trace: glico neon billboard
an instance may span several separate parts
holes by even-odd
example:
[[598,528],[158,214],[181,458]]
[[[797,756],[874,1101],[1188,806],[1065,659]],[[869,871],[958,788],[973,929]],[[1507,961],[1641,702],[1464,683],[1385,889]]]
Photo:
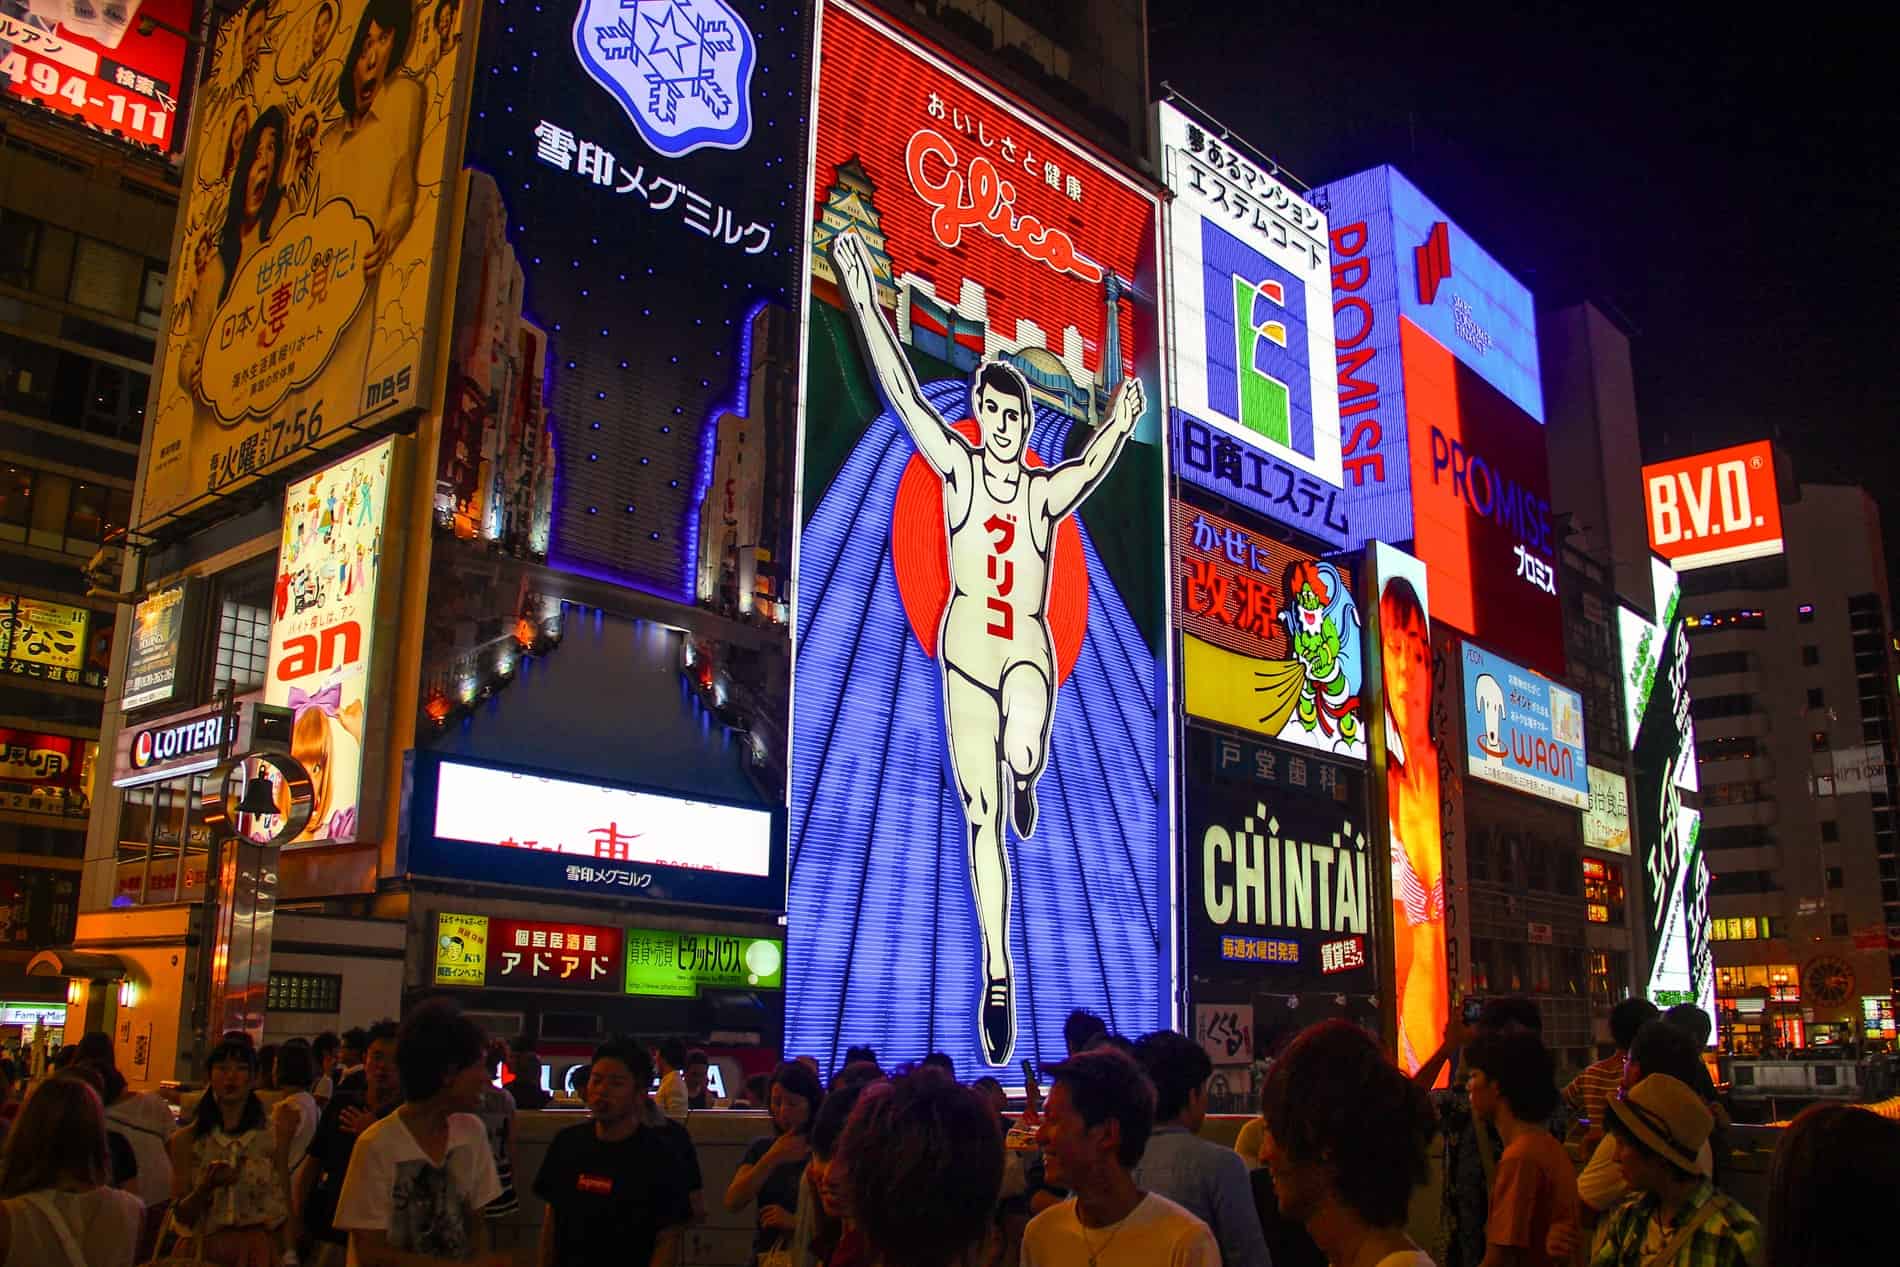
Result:
[[857,1041],[904,1060],[944,1050],[965,1077],[1027,1057],[1062,1053],[1061,1023],[1073,1007],[1094,1009],[1121,1033],[1165,1023],[1174,931],[1166,854],[1166,585],[1160,351],[1154,300],[1159,208],[1156,192],[1086,150],[1020,104],[856,6],[829,2],[820,11],[803,429],[803,521],[796,572],[786,1044],[830,1064]]

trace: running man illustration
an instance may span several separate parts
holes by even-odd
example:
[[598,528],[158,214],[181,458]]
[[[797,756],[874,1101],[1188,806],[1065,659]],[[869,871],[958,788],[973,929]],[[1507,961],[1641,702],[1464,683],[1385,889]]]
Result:
[[984,979],[977,1023],[985,1056],[993,1067],[1007,1063],[1014,1048],[1016,986],[1008,941],[1012,880],[1003,813],[1026,840],[1037,826],[1036,784],[1047,763],[1056,695],[1057,659],[1047,614],[1056,531],[1110,472],[1144,410],[1144,392],[1135,378],[1118,385],[1103,422],[1076,459],[1051,467],[1031,467],[1025,460],[1035,419],[1028,381],[1016,367],[987,359],[975,368],[969,399],[982,436],[980,447],[965,439],[929,404],[895,333],[878,306],[872,255],[855,230],[837,236],[830,253],[879,389],[931,469],[942,480],[950,588],[938,635],[948,751],[966,822],[972,894],[984,941]]

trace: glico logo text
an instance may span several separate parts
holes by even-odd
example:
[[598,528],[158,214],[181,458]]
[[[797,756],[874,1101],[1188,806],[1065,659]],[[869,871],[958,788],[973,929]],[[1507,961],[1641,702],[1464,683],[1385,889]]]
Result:
[[1471,512],[1508,530],[1530,550],[1547,558],[1552,554],[1549,502],[1496,470],[1483,456],[1467,449],[1461,440],[1449,438],[1434,424],[1430,436],[1433,484],[1441,487],[1448,471],[1452,493],[1463,501]]

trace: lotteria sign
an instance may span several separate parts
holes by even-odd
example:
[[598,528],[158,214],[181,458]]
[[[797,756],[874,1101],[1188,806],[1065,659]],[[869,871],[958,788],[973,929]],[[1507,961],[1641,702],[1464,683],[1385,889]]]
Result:
[[1644,466],[1643,475],[1650,546],[1680,571],[1779,554],[1783,545],[1773,450],[1768,440]]
[[115,764],[113,786],[126,787],[210,769],[216,764],[224,733],[224,714],[216,708],[122,732],[119,760]]
[[1348,528],[1344,505],[1326,217],[1257,165],[1167,103],[1158,107],[1166,178],[1175,195],[1168,210],[1170,268],[1166,277],[1174,327],[1174,439],[1177,468],[1186,480],[1336,546],[1344,544]]

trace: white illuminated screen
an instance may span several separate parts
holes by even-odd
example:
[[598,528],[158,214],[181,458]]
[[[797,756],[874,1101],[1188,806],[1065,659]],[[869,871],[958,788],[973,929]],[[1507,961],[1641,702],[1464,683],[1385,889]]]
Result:
[[501,847],[530,849],[592,858],[763,877],[770,875],[771,821],[770,812],[495,769],[445,762],[440,767],[434,834],[441,839]]

